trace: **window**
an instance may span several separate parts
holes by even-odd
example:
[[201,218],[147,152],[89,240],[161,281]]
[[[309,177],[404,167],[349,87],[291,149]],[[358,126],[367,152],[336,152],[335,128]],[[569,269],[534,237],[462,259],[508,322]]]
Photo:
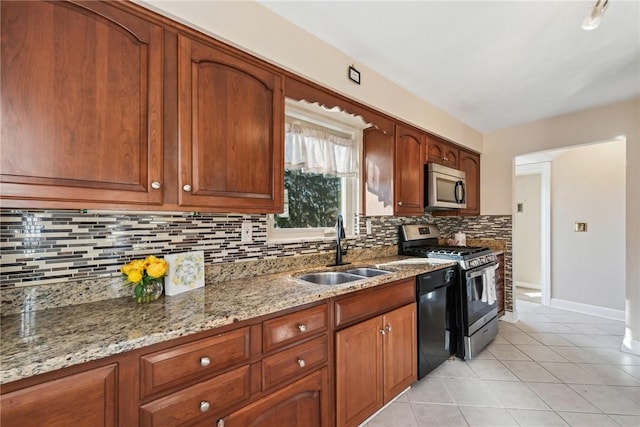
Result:
[[359,207],[359,168],[361,152],[363,121],[341,112],[333,113],[334,117],[328,117],[328,113],[320,114],[291,106],[298,103],[287,102],[285,125],[285,195],[284,210],[282,214],[269,215],[269,240],[292,240],[322,238],[334,238],[337,215],[341,213],[344,219],[346,235],[351,236],[356,234],[355,217]]

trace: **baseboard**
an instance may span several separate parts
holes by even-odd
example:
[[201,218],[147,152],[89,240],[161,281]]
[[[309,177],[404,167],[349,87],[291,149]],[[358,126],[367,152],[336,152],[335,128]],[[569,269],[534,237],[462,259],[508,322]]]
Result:
[[524,282],[518,281],[516,281],[516,288],[519,287],[523,287],[530,288],[538,290],[540,290],[542,289],[541,285],[537,284]]
[[396,396],[388,402],[382,407],[360,424],[359,425],[358,427],[365,427],[368,423],[370,421],[383,411],[401,396],[407,392],[411,389],[411,386],[410,386]]
[[517,311],[509,312],[511,311],[505,311],[504,315],[503,316],[498,319],[509,323],[515,323],[519,320],[518,319]]
[[550,307],[571,311],[582,313],[605,318],[621,321],[625,322],[625,314],[624,310],[619,310],[598,306],[570,301],[556,298],[551,298]]
[[640,355],[640,341],[636,341],[631,339],[630,332],[627,327],[625,335],[621,349],[621,351],[637,355]]

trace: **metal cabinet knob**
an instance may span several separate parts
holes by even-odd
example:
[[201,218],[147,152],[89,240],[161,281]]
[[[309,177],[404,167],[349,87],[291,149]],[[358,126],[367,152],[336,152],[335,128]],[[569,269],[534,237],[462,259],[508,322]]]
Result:
[[210,408],[210,403],[207,401],[201,401],[200,404],[200,411],[203,412],[207,412]]
[[385,327],[385,331],[389,333],[393,330],[392,329],[391,325],[389,325]]
[[299,331],[302,332],[306,332],[307,328],[308,327],[304,324],[299,324],[298,327]]
[[385,335],[386,333],[384,329],[380,329],[380,331],[381,335]]
[[183,187],[183,190],[186,192],[190,192],[192,189],[191,185],[187,184],[186,183]]
[[299,366],[299,367],[304,368],[306,366],[306,362],[302,359],[298,359],[297,362]]
[[156,190],[161,188],[161,184],[159,182],[155,181],[154,180],[151,184],[151,187]]
[[200,366],[205,367],[209,366],[211,362],[211,359],[208,357],[204,356],[200,358]]
[[404,205],[403,204],[402,201],[399,201],[397,204],[400,206]]
[[224,419],[219,419],[217,422],[216,427],[225,427],[225,423]]

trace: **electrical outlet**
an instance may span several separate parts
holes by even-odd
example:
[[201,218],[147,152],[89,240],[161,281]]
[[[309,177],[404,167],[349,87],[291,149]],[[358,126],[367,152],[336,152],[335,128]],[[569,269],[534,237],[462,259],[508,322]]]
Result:
[[371,220],[366,220],[366,234],[368,235],[372,234],[372,224]]
[[252,223],[250,222],[243,222],[241,228],[241,242],[247,243],[251,243],[252,241]]

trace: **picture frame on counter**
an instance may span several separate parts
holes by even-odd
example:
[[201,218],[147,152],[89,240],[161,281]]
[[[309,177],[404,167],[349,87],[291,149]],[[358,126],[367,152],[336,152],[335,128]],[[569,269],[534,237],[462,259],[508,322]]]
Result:
[[165,295],[170,296],[177,295],[195,289],[204,287],[204,251],[192,251],[188,252],[166,255],[164,258],[169,265],[168,274],[165,280]]

